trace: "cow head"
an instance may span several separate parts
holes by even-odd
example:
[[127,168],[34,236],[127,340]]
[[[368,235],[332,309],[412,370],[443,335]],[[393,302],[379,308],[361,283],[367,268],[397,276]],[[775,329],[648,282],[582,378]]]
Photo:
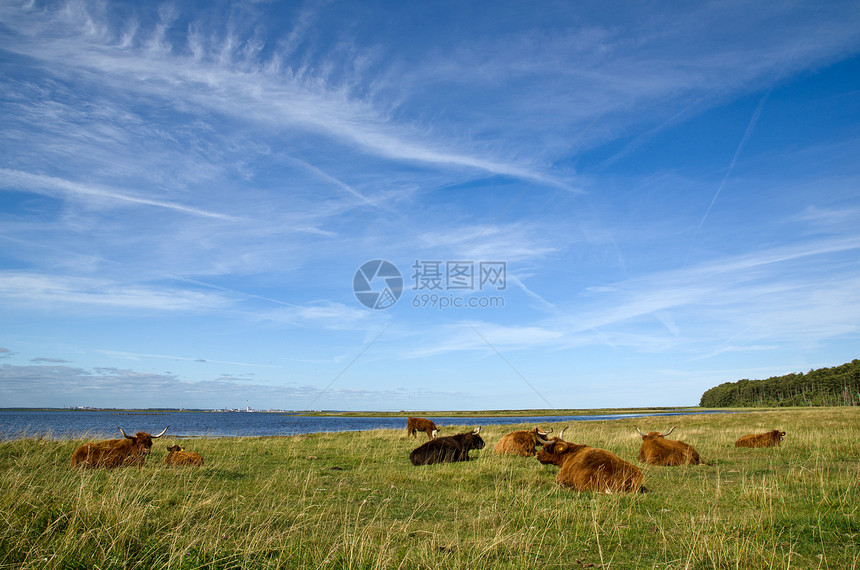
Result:
[[472,449],[482,449],[485,447],[485,443],[479,434],[483,428],[481,426],[477,426],[469,435],[470,436],[471,444]]
[[134,436],[130,436],[125,433],[118,425],[117,427],[125,438],[134,442],[130,445],[141,455],[148,455],[150,452],[153,444],[153,440],[162,437],[166,432],[169,427],[168,425],[160,434],[154,436],[146,432],[137,432]]
[[168,452],[180,451],[184,451],[184,448],[183,448],[176,444],[167,447]]
[[549,443],[548,436],[554,430],[551,428],[547,431],[543,431],[536,427],[530,432],[533,433],[537,442],[542,445]]
[[634,427],[642,438],[644,440],[649,438],[654,439],[658,438],[662,438],[671,434],[674,429],[678,427],[677,425],[672,427],[670,430],[664,433],[656,432],[656,431],[645,434],[640,431],[638,427],[634,425]]
[[573,451],[583,448],[585,446],[569,443],[559,439],[549,442],[538,452],[536,456],[539,462],[543,464],[553,464],[561,467],[565,455]]
[[551,432],[553,431],[551,427],[549,431],[545,432],[539,431],[537,427],[532,431],[536,434],[538,443],[544,446],[548,445],[555,442],[559,442],[563,441],[563,437],[565,432],[568,428],[566,425],[562,430],[558,436],[548,437]]

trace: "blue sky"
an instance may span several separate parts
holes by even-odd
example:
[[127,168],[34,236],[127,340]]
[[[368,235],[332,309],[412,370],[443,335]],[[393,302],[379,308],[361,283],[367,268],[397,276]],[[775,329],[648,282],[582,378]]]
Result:
[[[704,390],[719,383],[838,365],[860,356],[860,6],[855,2],[752,2],[628,3],[608,9],[603,2],[516,3],[260,2],[0,2],[0,406],[74,406],[408,410],[617,407],[695,405]],[[370,260],[387,260],[403,274],[402,296],[388,309],[367,309],[353,293],[356,271]],[[480,264],[503,264],[505,279],[480,282]],[[473,272],[474,285],[456,278],[457,269]],[[386,280],[368,281],[372,293],[384,290]]]

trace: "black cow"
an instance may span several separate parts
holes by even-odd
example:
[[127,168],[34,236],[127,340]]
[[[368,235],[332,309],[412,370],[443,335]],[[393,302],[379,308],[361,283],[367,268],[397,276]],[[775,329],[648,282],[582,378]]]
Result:
[[473,449],[481,449],[485,447],[485,443],[479,434],[482,427],[478,426],[474,431],[455,435],[436,438],[425,443],[411,452],[410,459],[414,465],[428,465],[436,463],[465,461],[469,460],[468,452]]

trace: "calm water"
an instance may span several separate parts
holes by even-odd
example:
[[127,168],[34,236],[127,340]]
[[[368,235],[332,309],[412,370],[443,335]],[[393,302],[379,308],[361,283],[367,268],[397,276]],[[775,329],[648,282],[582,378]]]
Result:
[[[278,413],[216,412],[144,412],[45,410],[36,411],[0,410],[0,440],[45,435],[55,438],[99,437],[116,438],[121,437],[116,426],[121,426],[129,435],[139,431],[158,433],[169,425],[168,434],[177,437],[207,436],[212,437],[239,436],[267,436],[325,432],[359,431],[377,429],[405,429],[406,417],[379,418],[371,417],[310,417]],[[627,419],[648,416],[688,415],[718,412],[667,411],[669,412],[583,416],[491,417],[456,418],[437,416],[426,416],[434,421],[445,436],[461,431],[446,426],[465,426],[526,423],[536,425],[553,422]],[[654,429],[669,428],[668,423],[660,421],[655,423]]]

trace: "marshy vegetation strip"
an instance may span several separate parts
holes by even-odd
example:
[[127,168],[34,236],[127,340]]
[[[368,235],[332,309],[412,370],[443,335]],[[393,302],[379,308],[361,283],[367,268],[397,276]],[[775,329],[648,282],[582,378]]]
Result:
[[[860,408],[782,409],[747,413],[644,418],[642,430],[665,430],[678,423],[672,437],[693,444],[709,465],[658,468],[636,462],[641,440],[629,420],[575,422],[564,439],[607,449],[642,468],[648,492],[634,495],[599,495],[560,488],[553,482],[558,468],[541,465],[534,459],[493,455],[493,444],[520,424],[486,426],[482,434],[488,445],[471,462],[414,467],[408,453],[427,439],[407,437],[404,429],[255,438],[203,438],[183,443],[206,458],[203,468],[167,469],[162,466],[172,438],[159,439],[143,469],[79,470],[69,468],[71,453],[85,440],[21,439],[0,444],[0,568],[530,568],[857,568],[860,564]],[[780,448],[735,449],[737,437],[778,428],[788,433]],[[472,427],[465,420],[462,427],[445,426],[441,436]],[[558,431],[564,424],[544,424]]]
[[738,411],[733,409],[703,408],[695,407],[651,407],[629,408],[583,409],[528,409],[506,410],[466,411],[393,411],[375,412],[322,410],[318,411],[290,412],[289,415],[297,415],[323,417],[401,417],[405,418],[409,416],[457,418],[504,417],[576,416],[629,415],[648,413],[664,413],[677,412],[688,413],[704,411],[731,412]]

